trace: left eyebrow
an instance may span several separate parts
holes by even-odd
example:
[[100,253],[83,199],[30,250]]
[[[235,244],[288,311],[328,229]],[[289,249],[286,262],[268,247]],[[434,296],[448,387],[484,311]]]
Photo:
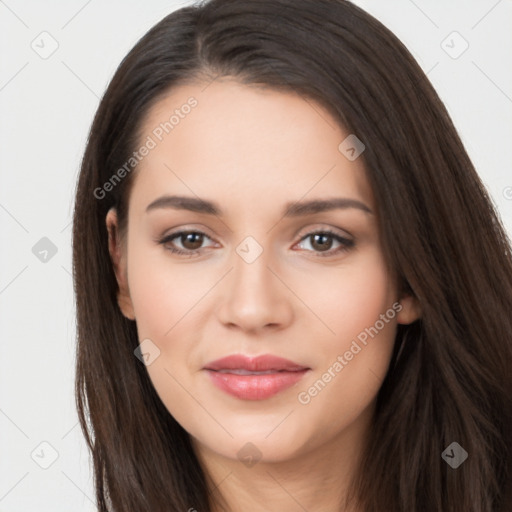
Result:
[[[365,204],[358,200],[350,198],[333,198],[329,199],[318,199],[306,201],[290,202],[285,205],[282,216],[285,217],[295,217],[314,214],[337,209],[344,209],[355,208],[369,214],[373,214],[372,210]],[[155,200],[147,206],[146,212],[156,209],[163,208],[181,209],[194,212],[218,216],[222,216],[223,212],[219,205],[215,202],[195,197],[187,196],[164,195]]]

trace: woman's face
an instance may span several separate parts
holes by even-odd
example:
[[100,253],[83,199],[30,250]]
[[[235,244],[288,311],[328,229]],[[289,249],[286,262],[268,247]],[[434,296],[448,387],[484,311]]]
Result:
[[[110,248],[120,286],[119,305],[126,316],[135,320],[149,375],[157,392],[170,413],[189,432],[195,445],[230,459],[251,456],[269,461],[286,460],[364,431],[389,364],[397,323],[409,323],[418,317],[412,298],[401,298],[385,264],[377,227],[376,208],[358,147],[349,136],[321,106],[298,95],[255,88],[226,79],[204,84],[180,86],[151,109],[144,123],[137,172],[129,203],[126,248],[120,246],[113,235],[117,220],[114,209],[109,212]],[[246,356],[251,370],[267,368],[267,375],[239,374],[243,364],[235,360],[230,371],[221,362],[216,371],[204,369],[217,359],[240,354]],[[294,362],[295,369],[270,361],[267,366],[250,366],[250,358],[268,354]],[[339,200],[338,207],[329,208],[313,202]],[[171,237],[184,230],[188,235]],[[179,202],[172,195],[186,198]]]

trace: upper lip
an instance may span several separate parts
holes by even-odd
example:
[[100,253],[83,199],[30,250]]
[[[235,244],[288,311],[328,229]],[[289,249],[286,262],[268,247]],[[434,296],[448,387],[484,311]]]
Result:
[[268,354],[255,357],[251,357],[240,354],[233,354],[208,363],[205,365],[204,369],[216,371],[226,369],[244,369],[248,371],[265,371],[269,370],[284,371],[297,371],[304,370],[309,368],[289,360],[273,355]]

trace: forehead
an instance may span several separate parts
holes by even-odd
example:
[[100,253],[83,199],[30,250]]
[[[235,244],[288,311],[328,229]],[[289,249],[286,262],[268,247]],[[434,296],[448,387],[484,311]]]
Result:
[[297,94],[241,84],[231,79],[217,79],[212,82],[183,85],[174,88],[149,110],[142,125],[140,143],[152,147],[138,164],[132,199],[136,201],[165,193],[185,193],[205,197],[214,196],[228,207],[230,203],[257,204],[275,201],[280,203],[310,197],[342,195],[363,198],[370,206],[373,202],[362,158],[350,162],[338,147],[350,133],[338,124],[327,110],[312,100]]

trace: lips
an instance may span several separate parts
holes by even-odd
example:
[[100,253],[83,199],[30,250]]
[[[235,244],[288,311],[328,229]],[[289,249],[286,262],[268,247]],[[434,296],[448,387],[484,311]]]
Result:
[[260,372],[273,373],[281,371],[301,371],[309,368],[292,361],[273,355],[263,355],[252,358],[239,354],[235,354],[211,362],[206,365],[204,369],[223,372],[224,373],[236,373],[228,370],[245,370],[246,373],[238,373],[241,374],[252,374]]
[[265,355],[252,358],[239,354],[226,357],[209,363],[203,368],[208,374],[214,385],[223,391],[239,399],[246,400],[262,400],[270,397],[296,384],[311,369],[292,361],[271,355]]

